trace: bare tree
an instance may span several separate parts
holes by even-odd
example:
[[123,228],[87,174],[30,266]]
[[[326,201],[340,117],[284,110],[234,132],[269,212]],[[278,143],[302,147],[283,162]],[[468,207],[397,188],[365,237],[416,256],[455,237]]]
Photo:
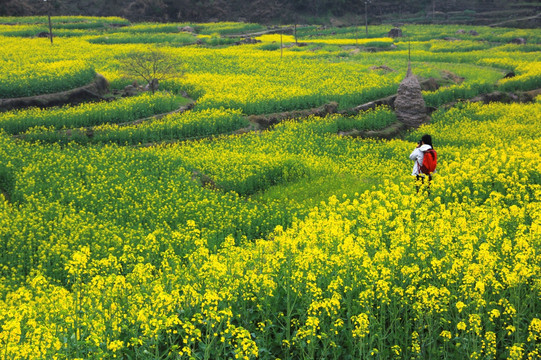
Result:
[[184,72],[184,67],[181,60],[160,50],[152,50],[148,51],[132,52],[120,59],[122,71],[129,75],[141,77],[148,83],[148,87],[153,93],[158,89],[159,81],[172,78],[182,77]]

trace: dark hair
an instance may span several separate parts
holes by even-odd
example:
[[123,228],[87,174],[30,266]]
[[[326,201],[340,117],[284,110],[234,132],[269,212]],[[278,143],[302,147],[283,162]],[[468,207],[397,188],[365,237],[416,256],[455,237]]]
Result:
[[427,145],[433,146],[432,143],[432,137],[430,135],[426,134],[422,136],[421,141],[425,144],[429,144]]

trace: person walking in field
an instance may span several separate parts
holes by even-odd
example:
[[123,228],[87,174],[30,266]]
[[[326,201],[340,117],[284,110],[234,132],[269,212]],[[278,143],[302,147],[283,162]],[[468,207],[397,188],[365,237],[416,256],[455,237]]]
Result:
[[416,189],[418,194],[420,187],[418,181],[421,181],[421,184],[424,184],[425,176],[428,176],[428,194],[430,194],[430,183],[432,179],[432,175],[436,172],[437,156],[432,144],[432,139],[431,135],[425,134],[422,137],[417,146],[409,156],[412,161],[414,161],[412,175],[416,177]]

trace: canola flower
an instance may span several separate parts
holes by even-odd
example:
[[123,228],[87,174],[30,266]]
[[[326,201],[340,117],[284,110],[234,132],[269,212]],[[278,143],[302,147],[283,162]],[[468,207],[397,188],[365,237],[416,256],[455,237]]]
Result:
[[[245,114],[259,114],[319,106],[329,101],[337,101],[343,109],[392,94],[403,76],[403,72],[380,73],[369,70],[372,65],[384,64],[396,69],[404,69],[406,62],[397,60],[408,53],[404,50],[380,53],[375,64],[373,58],[359,54],[353,55],[337,46],[330,51],[320,50],[285,49],[284,59],[278,53],[258,50],[258,45],[217,49],[200,47],[190,48],[177,48],[174,41],[162,50],[173,56],[182,58],[186,65],[186,76],[182,79],[165,82],[164,86],[175,91],[186,91],[192,96],[198,98],[198,105],[201,109],[220,108],[242,109]],[[94,70],[108,77],[113,88],[121,88],[134,81],[121,76],[117,59],[127,52],[136,50],[149,45],[133,44],[103,46],[87,43],[94,40],[90,37],[59,39],[57,48],[53,49],[43,39],[29,39],[22,42],[6,38],[7,51],[4,55],[7,62],[16,59],[17,63],[63,61],[76,57],[93,65]],[[480,92],[488,91],[502,73],[485,67],[493,64],[480,62],[486,55],[479,52],[441,53],[414,49],[412,57],[420,75],[442,77],[434,68],[423,65],[428,61],[437,63],[446,62],[438,67],[451,70],[466,79],[462,84],[444,88],[425,96],[428,104],[434,106],[461,98],[473,96]],[[517,68],[519,60],[525,61],[513,55],[507,63],[498,63],[503,68]],[[498,51],[487,58],[508,58],[511,53]],[[528,84],[528,89],[539,83],[535,75]],[[123,32],[110,32],[109,37],[126,36]],[[482,66],[463,64],[459,66],[453,65],[457,61],[478,64]],[[155,41],[159,41],[159,35],[140,32],[141,36],[158,36]],[[408,46],[398,42],[399,49]],[[277,35],[265,35],[273,39]],[[30,55],[28,49],[36,49]],[[533,53],[527,56],[533,59]],[[333,59],[344,59],[337,62]]]
[[533,89],[537,87],[541,81],[541,57],[537,57],[537,61],[514,61],[510,63],[508,59],[488,59],[484,61],[484,63],[499,66],[506,65],[514,69],[519,75],[513,78],[503,79],[500,82],[500,88],[503,90],[515,90],[513,89],[528,90]]
[[[60,149],[50,148],[50,159],[19,174],[20,184],[15,192],[27,205],[17,210],[5,201],[2,208],[6,221],[1,228],[28,244],[4,255],[4,294],[17,290],[27,299],[22,302],[10,295],[2,300],[3,327],[2,338],[10,354],[23,353],[31,357],[63,356],[106,357],[152,354],[163,356],[284,357],[310,358],[353,353],[357,357],[375,356],[442,357],[474,356],[535,357],[537,353],[539,294],[534,289],[540,270],[536,255],[540,242],[539,192],[538,127],[539,105],[472,105],[437,115],[434,125],[419,130],[445,139],[438,148],[443,169],[432,187],[432,199],[416,195],[412,188],[381,169],[382,184],[351,199],[332,197],[286,229],[272,220],[267,231],[275,227],[268,240],[247,241],[248,231],[239,237],[220,235],[225,241],[211,245],[212,224],[226,224],[215,215],[239,214],[241,202],[230,196],[230,206],[210,212],[212,191],[201,189],[198,203],[193,198],[198,188],[185,170],[179,173],[170,171],[206,153],[205,143],[131,151],[120,148],[73,148],[56,160]],[[319,171],[334,162],[337,170],[345,166],[378,172],[373,161],[361,162],[367,154],[389,157],[390,165],[406,174],[409,167],[402,158],[412,143],[401,141],[363,143],[312,130],[322,119],[306,123],[287,123],[266,136],[252,135],[217,142],[219,154],[229,147],[228,171],[239,172],[248,158],[234,162],[235,150],[260,149],[257,160],[265,153],[310,154],[321,163]],[[23,146],[3,138],[4,157],[21,163],[20,150],[32,155],[37,145]],[[45,187],[36,180],[60,162],[67,172]],[[490,139],[491,145],[458,141],[475,127],[470,139]],[[33,285],[18,285],[7,280],[11,270],[11,279],[25,275]],[[146,202],[133,207],[132,196],[146,190]],[[15,235],[22,220],[36,230]],[[162,165],[162,172],[145,166],[149,158]],[[33,197],[48,199],[36,213]],[[57,292],[63,297],[61,302],[42,302]],[[59,268],[48,265],[52,258],[66,265]],[[507,137],[522,138],[520,143],[507,144]],[[259,204],[253,215],[244,215],[243,223],[263,209]],[[278,332],[285,334],[280,343],[274,343]],[[80,180],[67,175],[76,170]],[[208,153],[206,163],[218,157]],[[30,323],[16,314],[27,314]],[[183,187],[170,191],[175,182]],[[511,133],[498,130],[507,125]],[[36,253],[31,244],[41,244]],[[178,210],[186,214],[182,222]],[[44,156],[46,149],[33,156]],[[34,312],[21,311],[26,306]],[[70,241],[76,233],[77,243]]]
[[26,64],[21,64],[16,61],[4,61],[0,63],[0,68],[2,75],[0,79],[0,98],[15,98],[57,92],[71,89],[91,83],[94,78],[95,74],[94,68],[89,64],[78,60],[73,60],[54,62],[42,62]]
[[33,108],[0,113],[0,128],[9,133],[14,134],[23,133],[36,127],[42,127],[54,130],[65,128],[73,128],[93,126],[108,123],[121,123],[144,118],[153,115],[168,112],[177,109],[180,101],[179,97],[173,94],[165,92],[156,92],[155,94],[145,93],[135,97],[123,98],[113,102],[88,103],[75,106],[65,106],[60,108],[48,109]]
[[[384,108],[354,117],[334,116],[285,122],[268,131],[145,148],[97,145],[27,143],[0,133],[0,353],[0,358],[102,359],[107,358],[229,359],[398,358],[486,358],[537,359],[541,353],[540,290],[541,212],[540,101],[529,104],[466,104],[432,114],[432,123],[407,134],[404,140],[363,140],[337,136],[337,131],[360,127],[369,129],[393,122],[392,112]],[[183,54],[192,73],[183,85],[173,81],[166,85],[196,92],[202,108],[126,130],[104,124],[101,135],[122,138],[168,138],[164,131],[178,131],[177,138],[213,127],[241,126],[246,113],[280,109],[283,102],[293,107],[308,107],[319,88],[347,103],[372,97],[356,97],[348,69],[363,67],[354,77],[362,80],[371,60],[330,60],[328,53],[288,53],[284,67],[271,68],[280,58],[252,47],[229,49],[165,49],[173,54]],[[439,155],[439,170],[429,194],[414,192],[407,155],[421,134],[433,133]],[[61,39],[60,45],[72,45],[98,70],[116,74],[113,57],[141,45],[100,46],[76,39]],[[308,89],[300,99],[293,93],[265,102],[264,89],[286,88],[295,82],[281,74],[294,74],[304,66],[316,75],[295,74]],[[294,203],[285,199],[293,188],[305,196],[321,185],[320,178],[335,186],[344,178],[351,189],[347,196],[338,187],[324,188],[323,201]],[[52,52],[34,39],[5,51],[21,59],[29,43],[42,48],[44,54],[28,53],[29,62],[42,57],[62,61],[71,59],[64,46]],[[326,86],[311,83],[328,75],[318,69],[333,69],[346,85],[333,92],[330,76]],[[470,62],[463,74],[484,69],[476,53],[455,57]],[[422,61],[448,62],[455,53],[431,53],[417,54]],[[534,54],[511,54],[501,68],[536,59]],[[260,94],[250,95],[240,85],[258,83]],[[400,75],[378,76],[379,82],[392,84]],[[261,200],[274,190],[282,194],[271,201]],[[440,70],[433,64],[421,70],[426,75]],[[421,31],[452,31],[452,27],[426,28]],[[203,175],[209,176],[216,186],[203,186]],[[497,50],[489,58],[497,58],[509,53]],[[239,88],[238,98],[226,92]],[[392,55],[381,55],[384,62]]]
[[[441,26],[427,25],[404,24],[401,28],[404,35],[409,37],[413,40],[417,40],[425,42],[435,39],[454,38],[469,41],[488,41],[500,43],[507,43],[516,38],[520,37],[524,38],[530,43],[538,43],[541,38],[541,31],[538,29],[523,29],[499,27],[498,28],[473,26],[474,25],[445,25]],[[326,29],[320,27],[314,26],[303,27],[298,30],[298,36],[306,38],[318,37],[331,39],[335,38],[350,39],[367,37],[371,38],[388,36],[389,30],[389,25],[370,25],[368,35],[362,34],[363,30],[362,27],[348,27],[334,28],[330,27]],[[474,29],[479,35],[475,36],[468,33]]]
[[387,47],[393,44],[393,38],[383,37],[381,38],[355,39],[337,39],[307,40],[302,41],[309,44],[311,43],[332,45],[351,45],[372,46]]
[[101,35],[92,37],[87,37],[88,42],[96,44],[150,44],[154,43],[159,44],[168,44],[166,43],[174,44],[175,46],[191,44],[196,44],[197,38],[191,34],[185,33],[171,34],[173,33],[116,33],[114,34]]
[[266,29],[263,25],[255,23],[224,22],[208,22],[210,23],[198,24],[193,24],[195,27],[200,29],[199,33],[208,35],[216,33],[223,34],[239,34],[255,32],[260,31]]

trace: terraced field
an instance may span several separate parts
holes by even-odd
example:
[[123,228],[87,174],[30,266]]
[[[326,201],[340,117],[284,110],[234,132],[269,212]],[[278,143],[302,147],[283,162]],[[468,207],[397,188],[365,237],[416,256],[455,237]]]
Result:
[[[313,26],[299,27],[295,37],[289,29],[269,29],[257,24],[229,23],[189,24],[132,24],[121,18],[53,17],[54,43],[35,35],[48,30],[42,17],[29,18],[0,18],[0,70],[0,205],[0,359],[458,359],[538,359],[541,355],[541,97],[541,31],[500,28],[404,25],[402,38],[388,38],[389,27],[369,27],[369,37],[357,28],[322,29]],[[395,94],[409,63],[421,84],[433,84],[421,93],[431,114],[430,123],[382,136],[399,123],[392,106],[358,107]],[[161,81],[157,92],[143,91],[144,79],[126,73],[125,57],[156,51],[183,64],[179,71]],[[424,133],[432,134],[440,161],[430,188],[416,191],[408,156]],[[45,100],[92,82],[99,73],[109,81],[107,94],[91,94],[96,99],[53,106]],[[41,107],[6,106],[42,101]],[[520,45],[510,42],[519,37],[527,42]]]

